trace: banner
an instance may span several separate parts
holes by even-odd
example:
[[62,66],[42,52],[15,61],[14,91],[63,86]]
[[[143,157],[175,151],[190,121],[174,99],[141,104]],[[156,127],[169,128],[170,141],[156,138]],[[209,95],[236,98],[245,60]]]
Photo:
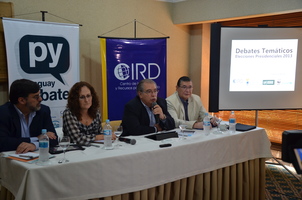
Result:
[[166,97],[166,38],[148,39],[127,39],[101,38],[102,75],[103,85],[103,92],[102,96],[103,100],[102,115],[102,119],[105,120],[108,118],[111,120],[121,120],[123,115],[124,105],[130,100],[136,96],[136,87],[139,81],[143,79],[153,79],[157,84],[159,91],[158,96],[164,98]]
[[52,119],[55,127],[62,127],[62,114],[66,106],[69,90],[75,82],[79,81],[79,25],[47,22],[15,19],[9,18],[3,18],[3,23],[8,65],[8,74],[9,86],[14,80],[23,78],[32,80],[38,83],[41,89],[41,96],[43,100],[43,104],[48,105],[51,109]]

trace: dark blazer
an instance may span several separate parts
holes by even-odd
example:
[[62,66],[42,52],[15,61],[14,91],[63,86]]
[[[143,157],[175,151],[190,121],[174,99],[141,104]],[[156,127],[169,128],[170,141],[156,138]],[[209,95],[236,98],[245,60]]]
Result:
[[[19,116],[13,104],[8,102],[0,106],[0,152],[5,151],[11,151],[16,150],[19,145],[23,142],[30,142],[30,138],[21,138],[21,126]],[[36,114],[30,126],[30,137],[36,137],[41,134],[41,129],[46,129],[56,134],[55,129],[52,122],[50,114],[50,107],[41,104],[41,109],[38,111],[36,111]],[[50,146],[54,146],[58,144],[58,140],[50,139]]]
[[[137,95],[135,98],[131,100],[126,104],[124,108],[124,112],[122,121],[123,131],[122,136],[137,135],[141,135],[150,133],[154,133],[156,129],[154,127],[150,127],[149,124],[150,124],[150,120],[147,112],[139,97]],[[158,97],[157,100],[157,104],[162,108],[163,112],[166,116],[166,120],[164,124],[161,120],[158,121],[160,121],[159,125],[164,129],[162,130],[170,130],[175,128],[175,124],[174,120],[168,112],[167,109],[167,104],[166,100]]]

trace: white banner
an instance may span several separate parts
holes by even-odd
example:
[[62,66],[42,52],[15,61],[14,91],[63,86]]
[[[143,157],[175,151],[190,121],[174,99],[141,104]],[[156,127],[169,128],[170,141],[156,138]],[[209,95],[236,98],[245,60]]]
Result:
[[9,86],[14,80],[23,78],[32,80],[36,82],[40,85],[41,91],[42,103],[49,106],[52,112],[52,119],[55,127],[62,127],[62,114],[66,106],[68,94],[69,90],[74,83],[79,81],[79,26],[74,24],[67,24],[47,22],[26,20],[7,18],[3,18],[3,22],[7,56]]

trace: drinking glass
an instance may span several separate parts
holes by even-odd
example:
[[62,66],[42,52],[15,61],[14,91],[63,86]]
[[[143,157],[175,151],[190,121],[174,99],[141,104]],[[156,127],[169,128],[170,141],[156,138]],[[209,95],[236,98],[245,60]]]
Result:
[[123,131],[123,127],[120,125],[121,126],[116,126],[115,129],[114,133],[116,136],[116,142],[115,140],[116,144],[116,148],[118,148],[122,146],[122,144],[120,144],[119,139],[119,138],[121,135]]
[[64,156],[63,160],[59,161],[59,163],[68,162],[70,161],[67,159],[66,160],[65,154],[66,150],[69,146],[70,144],[70,140],[69,136],[64,136],[60,138],[59,139],[59,145],[63,150]]
[[185,135],[184,130],[186,130],[187,125],[185,125],[181,124],[180,126],[179,124],[179,127],[181,131],[182,136],[179,138],[183,140],[184,138],[185,140]]
[[223,133],[221,129],[220,128],[220,124],[222,120],[219,115],[219,113],[215,115],[215,118],[217,126],[216,125],[217,129],[217,130],[212,133],[216,134],[222,134]]

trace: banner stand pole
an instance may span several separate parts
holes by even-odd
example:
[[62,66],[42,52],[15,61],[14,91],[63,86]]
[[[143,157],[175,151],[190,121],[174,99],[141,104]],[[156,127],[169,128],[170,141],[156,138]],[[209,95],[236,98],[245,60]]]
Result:
[[48,13],[48,11],[40,11],[42,14],[42,21],[45,21],[45,13]]
[[136,19],[134,19],[134,38],[136,38]]
[[[167,37],[162,37],[165,38],[169,38],[169,36],[166,36],[166,35],[153,28],[150,27],[140,22],[135,19],[134,20],[123,25],[116,28],[114,28],[114,29],[102,34],[99,36],[97,37],[100,38],[115,38],[113,37],[107,37],[103,36],[105,35],[120,28],[125,26],[133,22],[134,24],[134,38],[137,38],[137,22],[142,25],[148,28],[165,36]],[[124,37],[116,37],[119,38],[126,38]],[[153,36],[152,38],[154,38]]]
[[258,110],[256,110],[255,115],[255,126],[258,126]]

